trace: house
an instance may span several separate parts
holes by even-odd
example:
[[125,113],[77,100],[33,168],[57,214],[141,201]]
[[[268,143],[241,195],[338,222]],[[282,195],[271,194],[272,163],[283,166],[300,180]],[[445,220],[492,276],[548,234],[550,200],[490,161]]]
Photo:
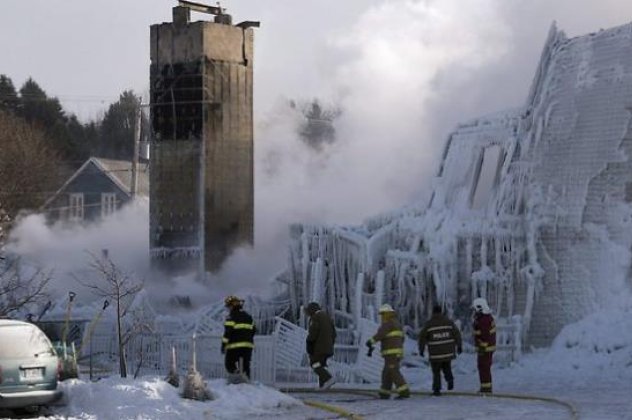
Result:
[[[84,221],[96,221],[113,213],[132,200],[132,162],[91,157],[82,165],[44,205],[42,209],[47,215],[48,220],[52,222],[61,221],[79,222]],[[148,197],[149,189],[149,169],[147,163],[138,163],[136,194],[141,197]]]

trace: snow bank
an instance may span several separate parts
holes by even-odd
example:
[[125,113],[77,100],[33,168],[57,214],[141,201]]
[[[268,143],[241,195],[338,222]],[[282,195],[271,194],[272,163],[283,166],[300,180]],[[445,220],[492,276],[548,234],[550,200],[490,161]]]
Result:
[[566,326],[554,341],[549,354],[561,363],[570,364],[576,369],[586,369],[590,368],[598,370],[611,367],[628,370],[628,374],[632,375],[632,329],[629,322],[632,318],[632,306],[622,309],[611,309],[595,313],[576,323]]
[[[524,355],[517,363],[505,368],[495,367],[496,388],[521,392],[542,392],[549,387],[563,389],[585,389],[595,383],[610,384],[611,391],[618,389],[628,389],[632,379],[632,329],[628,326],[632,315],[632,305],[618,309],[614,308],[594,313],[575,323],[567,325],[554,340],[552,346],[546,349],[538,349]],[[461,372],[467,373],[467,368]]]
[[202,402],[182,399],[179,394],[179,390],[169,385],[157,377],[145,377],[139,380],[110,378],[93,383],[81,380],[71,380],[61,384],[66,397],[67,405],[56,411],[70,419],[133,419],[137,420],[150,419],[154,420],[179,418],[194,419],[211,418],[218,419],[247,418],[251,416],[274,415],[282,415],[292,408],[302,405],[300,401],[266,386],[245,384],[228,385],[221,379],[209,381],[208,386],[216,399],[212,401]]

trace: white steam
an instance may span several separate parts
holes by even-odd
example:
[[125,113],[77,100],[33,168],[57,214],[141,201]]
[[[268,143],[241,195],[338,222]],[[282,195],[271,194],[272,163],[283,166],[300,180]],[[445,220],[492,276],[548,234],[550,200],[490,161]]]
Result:
[[[476,114],[486,107],[479,105],[484,96],[469,96],[465,87],[496,64],[511,46],[512,34],[502,15],[499,0],[457,0],[423,1],[401,0],[374,2],[343,30],[339,28],[325,33],[317,49],[325,64],[308,72],[319,79],[306,81],[306,91],[287,91],[278,72],[288,72],[288,79],[297,80],[303,73],[300,57],[277,70],[277,74],[269,80],[257,79],[270,93],[270,83],[277,88],[278,96],[257,104],[257,110],[264,110],[257,123],[255,145],[255,225],[256,247],[237,250],[220,273],[211,278],[212,295],[265,289],[269,277],[284,267],[287,250],[288,224],[295,222],[357,223],[368,216],[426,197],[438,164],[446,130],[462,119],[464,108]],[[59,277],[54,284],[61,289],[70,287],[68,274],[87,269],[89,258],[86,251],[98,254],[105,248],[109,249],[112,259],[126,269],[145,276],[148,268],[148,219],[146,206],[133,206],[98,225],[69,229],[45,226],[42,216],[28,216],[13,232],[11,250],[48,267],[54,267]],[[312,95],[338,106],[344,111],[336,123],[338,140],[319,155],[298,139],[297,129],[300,119],[284,105],[284,98],[302,99]],[[445,105],[446,97],[459,102],[450,112]]]
[[148,214],[148,201],[137,201],[100,222],[83,226],[78,225],[70,227],[61,224],[47,225],[44,215],[38,214],[29,215],[22,219],[11,232],[7,251],[20,256],[26,263],[40,267],[52,272],[53,276],[51,285],[55,295],[65,295],[70,289],[77,292],[83,301],[93,298],[76,282],[76,276],[85,282],[96,280],[95,273],[88,268],[94,256],[99,257],[106,248],[112,261],[142,281],[147,276],[149,265],[148,241],[149,237]]

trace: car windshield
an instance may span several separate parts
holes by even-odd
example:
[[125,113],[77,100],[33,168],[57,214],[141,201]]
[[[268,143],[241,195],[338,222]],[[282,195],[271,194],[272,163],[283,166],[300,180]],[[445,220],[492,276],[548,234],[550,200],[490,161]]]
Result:
[[47,337],[37,327],[26,325],[13,325],[0,327],[0,359],[15,358],[28,358],[47,353],[53,353],[52,347]]

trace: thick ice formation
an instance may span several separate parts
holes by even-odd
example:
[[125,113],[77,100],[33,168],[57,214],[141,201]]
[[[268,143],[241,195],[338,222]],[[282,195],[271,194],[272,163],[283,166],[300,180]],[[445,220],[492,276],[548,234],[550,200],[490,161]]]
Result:
[[375,318],[375,308],[385,301],[394,305],[410,328],[420,327],[434,302],[441,302],[458,318],[466,322],[472,297],[486,296],[499,317],[515,319],[530,345],[548,345],[563,326],[627,294],[630,287],[630,252],[632,244],[632,133],[629,107],[632,103],[632,25],[627,25],[571,39],[552,26],[525,106],[462,124],[449,135],[428,208],[410,208],[369,220],[357,227],[293,226],[288,271],[278,279],[286,285],[291,317],[299,319],[301,305],[310,300],[320,301],[332,311],[357,322],[362,317]]

